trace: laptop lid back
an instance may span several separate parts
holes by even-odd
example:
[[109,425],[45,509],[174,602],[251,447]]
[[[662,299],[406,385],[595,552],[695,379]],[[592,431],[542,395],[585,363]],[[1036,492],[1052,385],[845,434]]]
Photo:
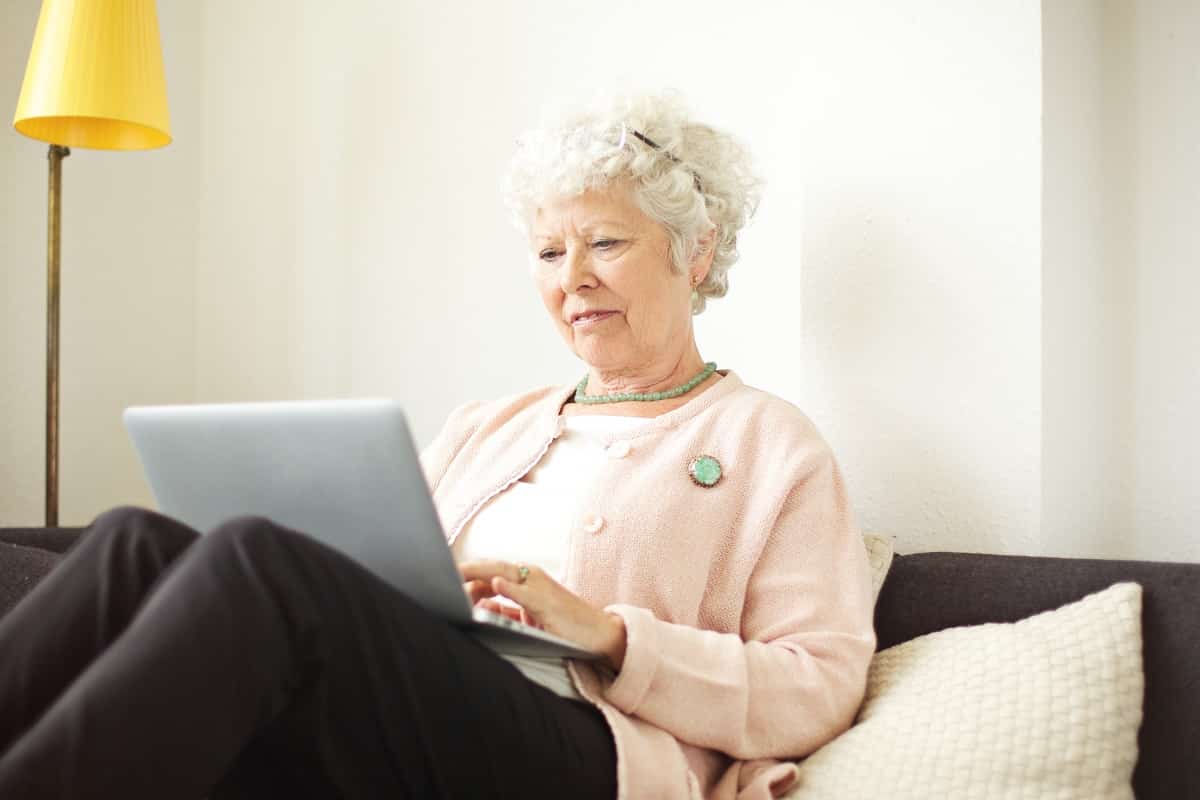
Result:
[[396,401],[376,399],[131,407],[123,416],[161,511],[204,533],[232,517],[256,514],[307,534],[347,554],[433,612],[453,622],[467,622],[472,612],[436,513],[404,415]]

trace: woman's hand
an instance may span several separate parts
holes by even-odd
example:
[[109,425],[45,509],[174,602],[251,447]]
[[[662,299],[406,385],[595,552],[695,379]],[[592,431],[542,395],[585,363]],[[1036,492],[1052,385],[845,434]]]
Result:
[[[624,621],[617,615],[596,608],[561,585],[539,567],[529,566],[526,581],[519,583],[518,565],[507,562],[478,560],[458,563],[458,567],[464,579],[464,587],[472,603],[536,626],[552,634],[579,644],[582,648],[605,654],[616,671],[620,670],[624,660],[626,641]],[[491,598],[504,597],[518,604],[519,610],[503,605]]]

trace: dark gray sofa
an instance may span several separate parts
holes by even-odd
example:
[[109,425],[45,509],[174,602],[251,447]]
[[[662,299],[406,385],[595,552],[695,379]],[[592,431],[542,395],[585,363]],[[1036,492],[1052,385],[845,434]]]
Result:
[[[941,552],[896,556],[880,595],[875,620],[881,649],[924,634],[954,626],[1013,621],[1063,605],[1119,581],[1137,581],[1144,587],[1143,618],[1145,681],[1144,719],[1139,735],[1139,759],[1133,782],[1138,800],[1181,800],[1200,797],[1200,564],[1023,557]],[[5,614],[56,562],[78,537],[79,529],[0,529],[0,615]]]

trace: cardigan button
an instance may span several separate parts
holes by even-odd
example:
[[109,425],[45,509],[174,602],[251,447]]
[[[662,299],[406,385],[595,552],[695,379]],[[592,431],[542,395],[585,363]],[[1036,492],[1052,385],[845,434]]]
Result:
[[620,459],[625,457],[630,453],[631,447],[629,441],[620,440],[612,443],[606,448],[606,452],[610,459]]
[[589,514],[584,517],[583,524],[583,528],[587,533],[594,534],[599,533],[605,523],[604,518],[597,514]]

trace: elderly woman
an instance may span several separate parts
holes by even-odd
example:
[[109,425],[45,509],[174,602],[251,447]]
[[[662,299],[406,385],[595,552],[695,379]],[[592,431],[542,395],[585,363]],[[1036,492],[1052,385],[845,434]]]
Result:
[[867,560],[831,450],[802,411],[702,359],[691,323],[709,298],[724,296],[740,228],[753,209],[754,186],[743,151],[726,134],[692,121],[672,97],[649,95],[563,119],[524,138],[513,165],[509,202],[531,245],[533,280],[554,327],[587,368],[581,381],[460,407],[422,455],[423,467],[469,594],[476,603],[530,623],[602,655],[597,661],[538,659],[494,651],[436,618],[356,563],[304,535],[256,518],[237,519],[204,536],[151,512],[122,509],[103,515],[57,568],[0,625],[0,797],[378,797],[765,798],[785,793],[796,778],[790,763],[849,727],[861,699],[875,642]]

